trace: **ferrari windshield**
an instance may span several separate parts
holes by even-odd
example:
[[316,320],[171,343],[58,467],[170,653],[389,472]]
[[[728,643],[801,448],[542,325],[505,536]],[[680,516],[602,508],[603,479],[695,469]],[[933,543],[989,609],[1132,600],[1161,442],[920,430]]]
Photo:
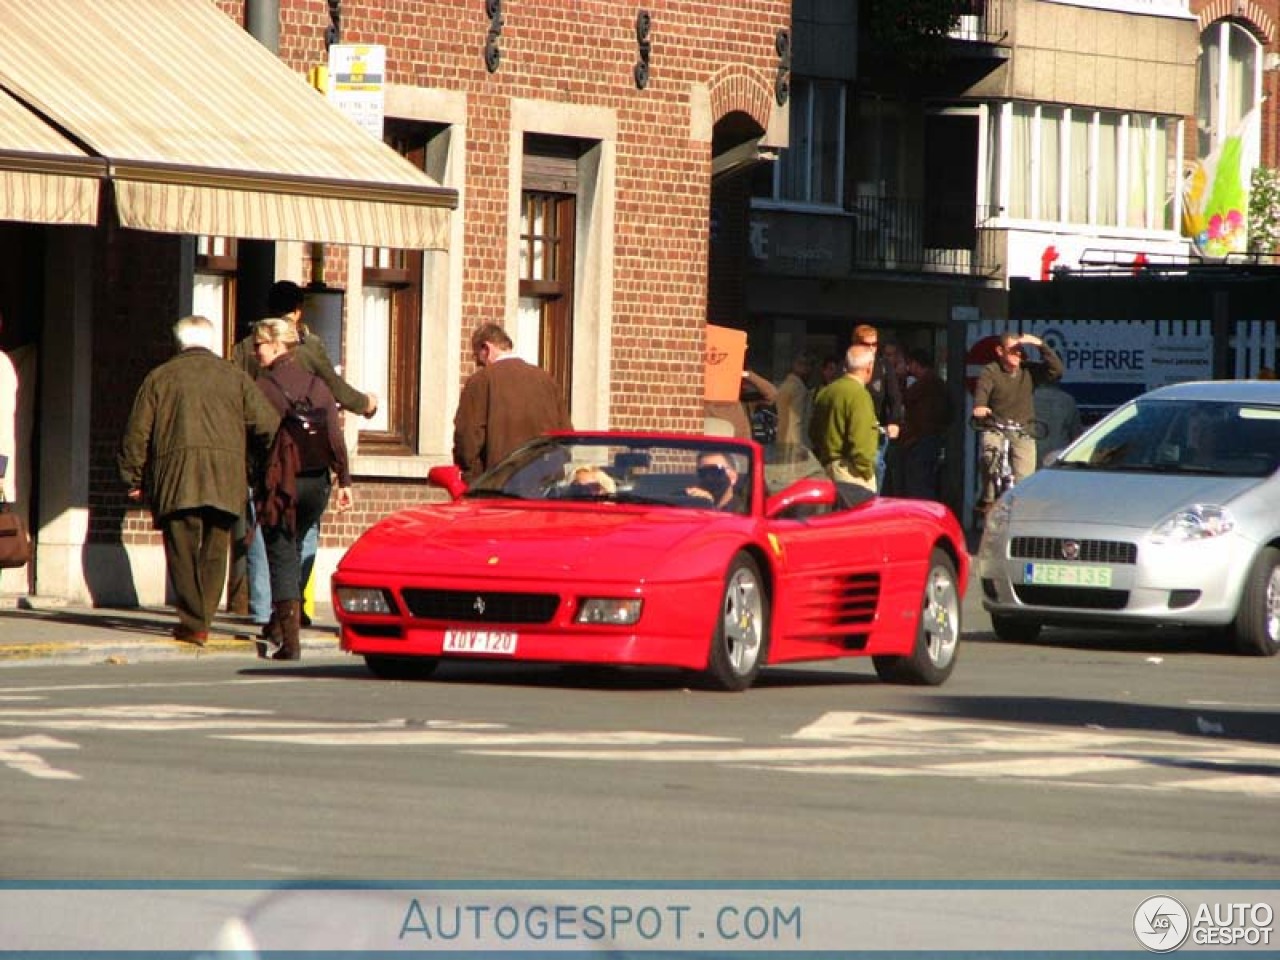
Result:
[[1139,399],[1121,408],[1088,432],[1054,464],[1055,468],[1135,472],[1180,473],[1248,477],[1270,476],[1280,465],[1280,407],[1263,404],[1181,399]]
[[469,498],[492,498],[549,501],[656,504],[684,508],[716,509],[741,514],[749,512],[753,477],[752,448],[745,444],[719,441],[709,438],[651,438],[622,435],[547,436],[526,444],[476,480],[465,495]]

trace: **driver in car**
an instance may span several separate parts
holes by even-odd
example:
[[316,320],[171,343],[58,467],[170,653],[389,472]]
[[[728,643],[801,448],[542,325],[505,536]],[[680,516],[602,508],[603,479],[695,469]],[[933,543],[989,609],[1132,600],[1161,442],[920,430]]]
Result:
[[687,496],[711,501],[715,508],[740,513],[746,512],[746,496],[738,487],[739,474],[730,456],[718,451],[700,453],[697,460],[697,483],[686,488],[685,492]]

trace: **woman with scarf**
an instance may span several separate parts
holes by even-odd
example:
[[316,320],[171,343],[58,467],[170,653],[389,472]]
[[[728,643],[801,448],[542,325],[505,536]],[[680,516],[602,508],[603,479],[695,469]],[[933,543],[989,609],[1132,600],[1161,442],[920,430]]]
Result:
[[349,510],[353,502],[348,457],[338,420],[338,410],[331,391],[320,378],[296,363],[293,354],[299,344],[297,329],[287,320],[272,317],[254,325],[254,352],[260,368],[256,381],[268,400],[282,415],[281,427],[270,452],[255,497],[257,516],[269,563],[272,601],[272,616],[258,644],[259,657],[282,660],[299,660],[302,588],[300,557],[303,536],[319,519],[328,505],[332,474],[337,474],[338,492],[335,506],[338,512]]

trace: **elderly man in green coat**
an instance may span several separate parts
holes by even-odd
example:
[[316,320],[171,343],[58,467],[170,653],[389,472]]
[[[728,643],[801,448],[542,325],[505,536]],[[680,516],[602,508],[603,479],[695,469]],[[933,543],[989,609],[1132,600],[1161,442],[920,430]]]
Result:
[[193,316],[180,319],[174,328],[179,354],[148,373],[136,396],[118,459],[119,472],[133,502],[142,502],[144,493],[163,537],[169,574],[174,591],[179,622],[172,633],[175,639],[199,645],[206,643],[224,583],[231,528],[243,508],[249,442],[265,452],[279,426],[279,415],[253,381],[242,371],[213,352],[215,331],[208,318]]

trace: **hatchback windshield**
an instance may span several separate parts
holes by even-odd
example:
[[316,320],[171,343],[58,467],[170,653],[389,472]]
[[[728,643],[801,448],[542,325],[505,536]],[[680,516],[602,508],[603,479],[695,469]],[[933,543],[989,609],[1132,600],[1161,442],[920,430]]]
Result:
[[1057,468],[1135,472],[1139,471],[1257,477],[1271,475],[1280,463],[1280,407],[1233,402],[1163,399],[1139,399],[1118,410],[1079,440],[1053,465]]

